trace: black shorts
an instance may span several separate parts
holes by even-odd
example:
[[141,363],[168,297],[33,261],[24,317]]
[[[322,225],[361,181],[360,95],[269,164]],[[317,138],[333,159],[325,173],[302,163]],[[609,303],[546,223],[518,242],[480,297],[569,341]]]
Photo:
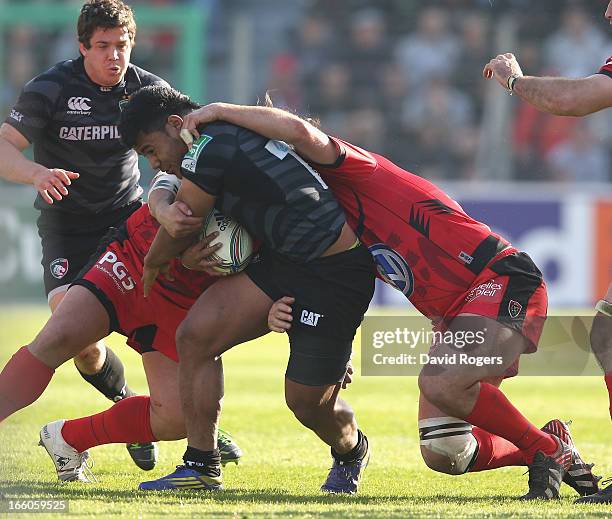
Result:
[[57,293],[67,287],[77,278],[83,267],[87,265],[92,255],[97,251],[100,242],[110,228],[120,225],[131,214],[143,204],[138,200],[111,212],[97,215],[75,215],[60,214],[56,211],[42,211],[37,223],[42,247],[42,264],[44,272],[44,280],[45,292],[49,300]]
[[288,334],[290,342],[290,355],[285,377],[300,384],[318,386],[338,383],[343,379],[350,359],[354,335],[362,320],[374,293],[375,269],[372,257],[366,247],[361,245],[353,249],[331,256],[319,258],[303,264],[293,262],[268,250],[262,251],[260,261],[250,264],[246,271],[251,280],[274,301],[284,296],[290,296],[296,298],[292,310],[293,320],[291,329]]

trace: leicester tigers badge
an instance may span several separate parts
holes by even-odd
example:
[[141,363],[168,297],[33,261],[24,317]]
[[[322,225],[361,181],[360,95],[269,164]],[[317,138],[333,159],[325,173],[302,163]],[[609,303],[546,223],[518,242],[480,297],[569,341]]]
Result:
[[508,310],[509,314],[512,318],[516,318],[520,313],[522,309],[522,305],[516,301],[514,300],[510,300],[508,304]]
[[65,276],[68,271],[69,265],[67,258],[57,258],[50,263],[50,271],[53,277],[57,279],[61,279]]

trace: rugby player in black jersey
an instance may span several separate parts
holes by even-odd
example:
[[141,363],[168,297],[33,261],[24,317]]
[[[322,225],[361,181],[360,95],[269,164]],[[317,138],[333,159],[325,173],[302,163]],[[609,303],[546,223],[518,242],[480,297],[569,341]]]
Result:
[[[319,175],[282,142],[271,140],[244,128],[219,121],[200,128],[200,136],[189,152],[180,135],[182,117],[199,107],[187,97],[167,87],[145,87],[131,97],[121,115],[120,131],[124,142],[146,157],[152,166],[183,177],[177,199],[187,204],[196,216],[205,216],[214,206],[243,225],[262,245],[261,261],[250,264],[245,272],[221,279],[207,290],[205,299],[200,296],[177,331],[176,342],[179,355],[179,385],[189,443],[184,456],[185,465],[164,478],[139,485],[142,490],[195,489],[220,489],[222,480],[216,438],[223,388],[223,373],[220,355],[236,344],[260,336],[273,301],[286,294],[293,296],[296,315],[300,316],[289,333],[290,353],[285,378],[285,400],[297,419],[330,446],[334,462],[322,491],[356,493],[360,477],[369,459],[368,438],[358,429],[352,409],[337,396],[350,359],[352,340],[373,295],[375,272],[372,257],[347,225],[343,211]],[[145,296],[164,266],[191,243],[194,237],[174,238],[162,227],[158,232],[145,259],[143,274]]]
[[[167,84],[162,79],[129,63],[137,29],[131,8],[120,0],[90,0],[83,5],[77,25],[80,56],[57,64],[26,84],[17,102],[0,128],[0,177],[13,182],[33,185],[38,192],[34,206],[41,212],[37,222],[42,244],[45,288],[50,308],[54,311],[108,229],[122,222],[142,204],[136,152],[122,145],[117,127],[121,105],[131,93],[146,85]],[[87,348],[74,359],[77,368],[84,378],[111,400],[116,401],[132,394],[125,381],[123,366],[117,356],[100,341]],[[50,379],[51,373],[27,348],[22,348],[12,358],[5,370],[32,367],[30,371]],[[140,468],[151,469],[155,462],[155,450],[153,444],[128,446],[131,456]],[[28,400],[29,395],[16,394],[16,389],[0,388],[0,416],[4,415],[1,402]],[[35,161],[29,160],[21,153],[32,144]]]

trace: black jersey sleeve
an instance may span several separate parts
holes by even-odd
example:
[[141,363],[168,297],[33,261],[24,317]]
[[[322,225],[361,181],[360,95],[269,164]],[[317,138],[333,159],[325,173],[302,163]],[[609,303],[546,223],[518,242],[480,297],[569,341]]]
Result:
[[41,137],[45,128],[52,119],[56,104],[63,88],[64,78],[60,71],[54,68],[34,78],[25,85],[16,104],[10,112],[5,122],[15,128],[32,143]]
[[218,196],[223,189],[224,177],[229,169],[239,148],[237,140],[237,133],[238,127],[224,123],[214,123],[203,128],[200,132],[200,137],[193,144],[190,150],[183,158],[181,165],[182,175],[212,196]]
[[137,79],[138,87],[136,88],[153,85],[157,86],[170,87],[170,85],[162,78],[151,73],[146,70],[131,64],[132,71],[134,75]]

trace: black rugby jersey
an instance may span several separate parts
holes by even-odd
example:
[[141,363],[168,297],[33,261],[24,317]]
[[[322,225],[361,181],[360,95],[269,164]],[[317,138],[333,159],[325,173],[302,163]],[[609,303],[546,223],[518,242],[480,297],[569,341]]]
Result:
[[336,241],[345,222],[344,213],[328,187],[317,173],[289,148],[284,142],[271,140],[244,128],[223,122],[216,122],[199,128],[200,137],[182,160],[181,169],[183,176],[217,198],[216,207],[225,214],[234,218],[246,228],[252,235],[274,251],[295,261],[304,262],[317,258]]
[[142,191],[138,183],[140,175],[136,153],[121,144],[117,125],[120,117],[120,105],[132,93],[143,86],[155,84],[168,85],[162,79],[130,63],[123,81],[114,87],[103,87],[90,80],[85,71],[83,57],[77,59],[60,62],[25,85],[16,104],[5,121],[25,136],[33,145],[35,162],[49,168],[59,168],[79,173],[80,177],[70,185],[68,196],[49,205],[38,195],[34,205],[39,210],[90,215],[114,210],[140,198]]

